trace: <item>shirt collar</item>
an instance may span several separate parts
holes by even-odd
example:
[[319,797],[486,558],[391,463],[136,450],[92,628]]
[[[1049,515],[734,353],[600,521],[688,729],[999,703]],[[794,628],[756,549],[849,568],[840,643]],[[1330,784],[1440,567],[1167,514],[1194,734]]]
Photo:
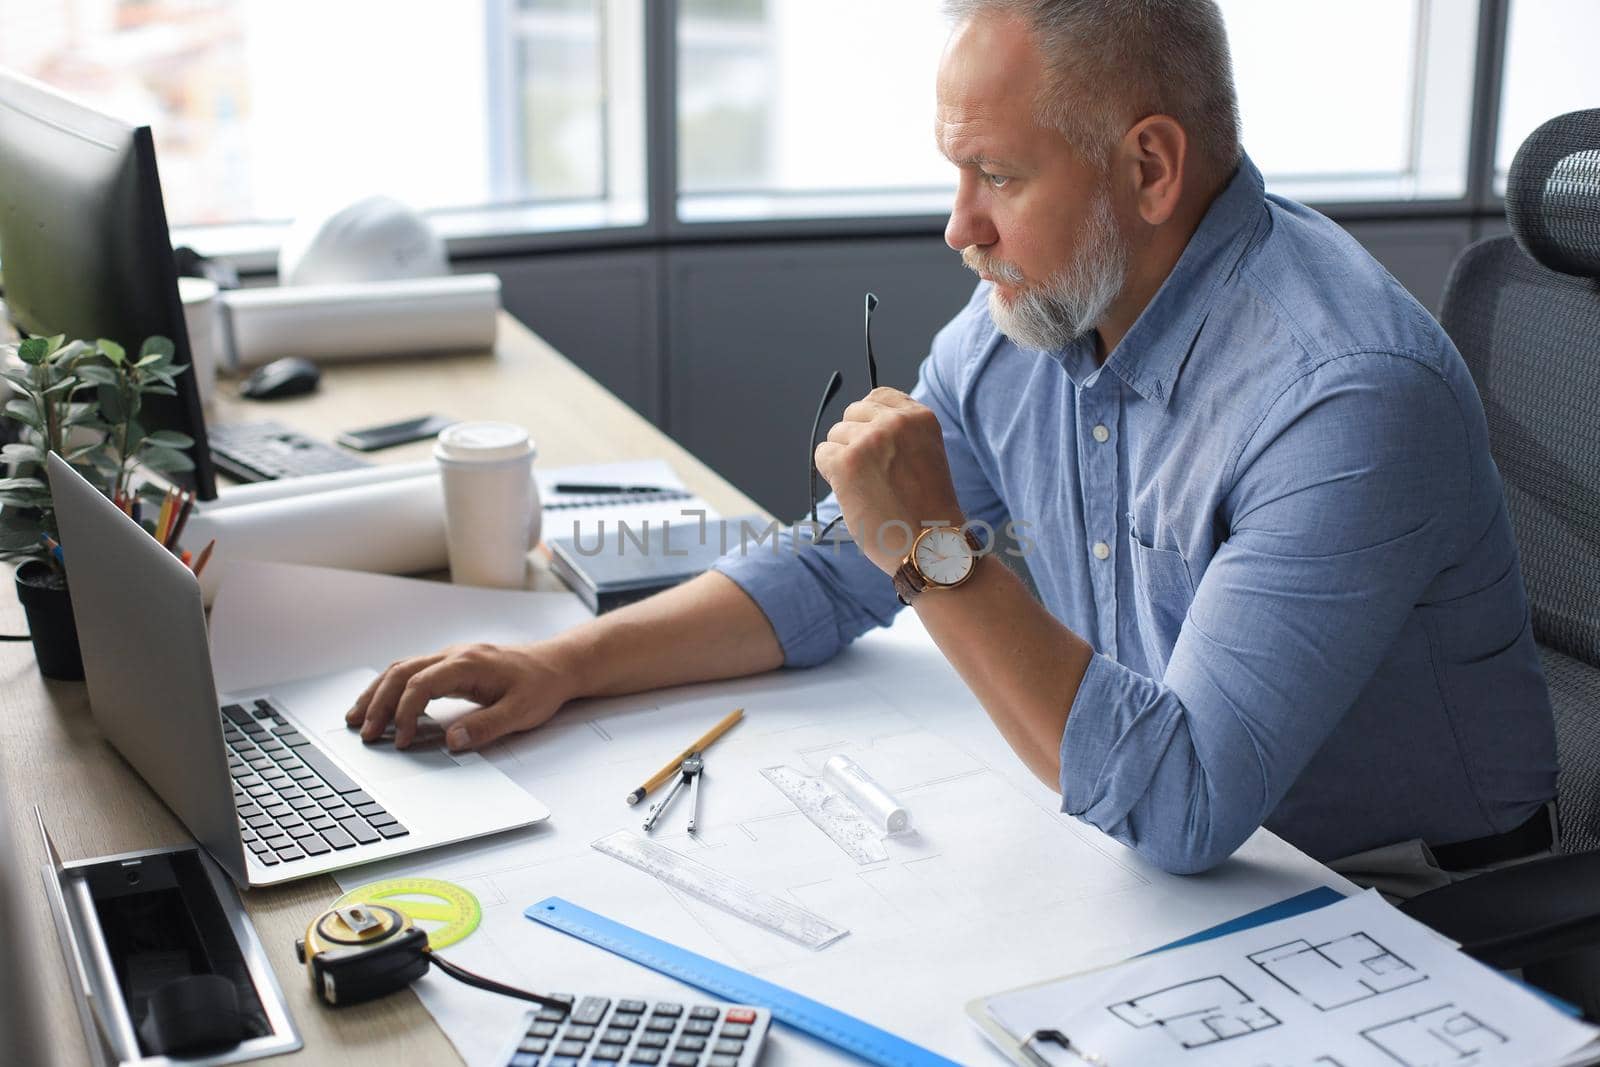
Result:
[[[1222,282],[1230,275],[1263,218],[1265,199],[1263,178],[1248,156],[1244,156],[1233,178],[1211,204],[1171,272],[1102,368],[1112,371],[1143,398],[1165,409],[1185,360]],[[1075,381],[1094,372],[1092,335],[1055,354]]]

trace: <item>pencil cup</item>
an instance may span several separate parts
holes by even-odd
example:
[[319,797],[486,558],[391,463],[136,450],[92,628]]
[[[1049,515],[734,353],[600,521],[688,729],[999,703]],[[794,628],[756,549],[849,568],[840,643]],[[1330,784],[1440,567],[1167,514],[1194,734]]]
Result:
[[443,487],[448,556],[453,583],[468,585],[507,588],[524,588],[528,550],[539,538],[541,514],[537,490],[531,470],[536,450],[525,429],[505,422],[460,423],[441,432],[433,451],[440,468]]

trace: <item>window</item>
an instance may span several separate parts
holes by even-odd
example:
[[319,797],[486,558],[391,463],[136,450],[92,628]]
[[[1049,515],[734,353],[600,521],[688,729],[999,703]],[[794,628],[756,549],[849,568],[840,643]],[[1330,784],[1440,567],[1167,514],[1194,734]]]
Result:
[[936,69],[948,28],[936,0],[681,0],[677,27],[679,215],[686,220],[852,214],[896,214],[947,210],[956,172],[937,150],[933,134]]
[[1593,0],[1514,0],[1509,9],[1508,34],[1496,155],[1496,192],[1504,192],[1506,176],[1516,151],[1526,137],[1546,121],[1569,111],[1600,106],[1600,65],[1595,62],[1595,42],[1600,40],[1600,5]]
[[1243,143],[1273,190],[1304,200],[1330,201],[1459,198],[1466,192],[1478,3],[1474,0],[1220,0],[1229,34],[1241,111]]
[[[611,52],[632,46],[631,66],[642,66],[642,26],[636,3],[576,0],[314,0],[0,0],[0,62],[72,93],[90,104],[153,126],[172,227],[283,221],[378,191],[420,207],[442,213],[520,205],[559,209],[632,199],[632,222],[642,221],[642,100],[637,77],[630,80],[639,102],[613,98]],[[575,215],[582,225],[600,225],[620,212]],[[618,153],[609,132],[626,133],[629,147]]]

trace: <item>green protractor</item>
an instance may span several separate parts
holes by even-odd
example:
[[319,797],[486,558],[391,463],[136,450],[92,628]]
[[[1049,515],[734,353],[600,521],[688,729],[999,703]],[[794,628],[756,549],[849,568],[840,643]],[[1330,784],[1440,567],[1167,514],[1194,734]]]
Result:
[[401,911],[428,935],[429,949],[441,949],[457,943],[472,933],[481,921],[481,907],[476,897],[464,887],[438,879],[422,878],[384,879],[346,892],[334,903],[335,908],[357,903],[380,903]]

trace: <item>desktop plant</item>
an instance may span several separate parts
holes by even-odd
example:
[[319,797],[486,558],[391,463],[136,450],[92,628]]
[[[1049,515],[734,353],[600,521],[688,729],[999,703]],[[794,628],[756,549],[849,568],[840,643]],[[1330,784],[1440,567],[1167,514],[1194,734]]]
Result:
[[181,450],[193,444],[187,436],[171,431],[146,432],[138,419],[145,396],[175,394],[176,376],[187,368],[175,366],[172,341],[156,335],[145,340],[136,359],[130,359],[122,346],[110,340],[70,341],[60,336],[31,338],[0,350],[15,355],[21,366],[5,366],[0,372],[14,394],[4,406],[4,415],[22,426],[22,440],[0,448],[0,458],[13,473],[0,479],[0,559],[23,560],[16,574],[17,593],[25,608],[41,672],[48,677],[83,677],[51,497],[43,469],[46,454],[58,453],[113,500],[132,499],[137,468],[168,474],[190,469],[193,464]]

